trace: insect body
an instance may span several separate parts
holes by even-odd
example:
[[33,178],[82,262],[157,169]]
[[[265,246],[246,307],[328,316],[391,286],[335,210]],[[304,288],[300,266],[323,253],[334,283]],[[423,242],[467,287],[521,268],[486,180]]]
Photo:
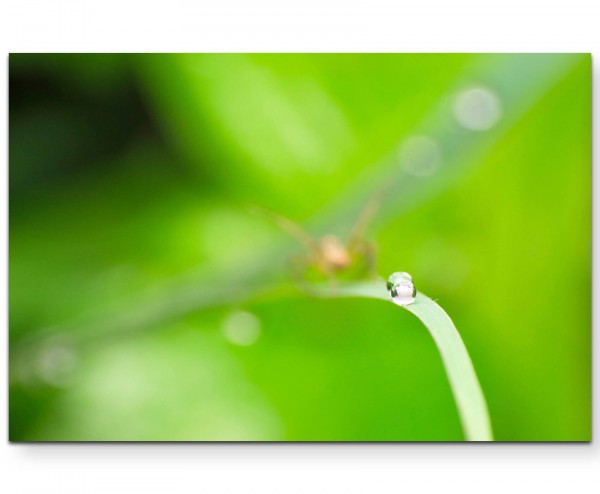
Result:
[[300,280],[311,280],[316,281],[322,278],[331,280],[342,279],[358,279],[375,275],[375,249],[373,244],[363,239],[356,241],[344,243],[340,238],[334,235],[326,235],[314,241],[311,247],[306,252],[295,255],[290,260],[293,275]]
[[257,207],[253,208],[267,216],[285,231],[301,242],[305,248],[305,253],[294,255],[290,260],[293,276],[301,281],[316,281],[323,278],[331,280],[342,279],[357,279],[369,277],[376,277],[375,262],[375,245],[364,238],[364,232],[368,223],[374,214],[379,204],[379,196],[376,202],[373,198],[363,210],[353,228],[347,241],[343,241],[340,237],[330,234],[317,239],[295,222],[277,213]]

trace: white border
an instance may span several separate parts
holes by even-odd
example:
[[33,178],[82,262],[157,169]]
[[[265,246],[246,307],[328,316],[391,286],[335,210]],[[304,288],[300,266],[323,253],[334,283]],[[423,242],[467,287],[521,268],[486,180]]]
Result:
[[[85,51],[134,52],[163,51],[396,51],[433,52],[474,51],[483,52],[524,51],[600,53],[600,1],[507,0],[486,2],[473,0],[401,2],[397,1],[305,0],[301,2],[224,0],[209,3],[181,0],[159,1],[3,0],[0,16],[0,36],[4,57],[8,52]],[[590,486],[600,485],[600,455],[595,445],[284,445],[7,445],[6,332],[0,340],[0,421],[3,425],[0,449],[0,491],[9,493],[32,492],[50,493],[151,492],[304,492],[479,492],[590,492]],[[7,181],[1,180],[2,261],[0,265],[2,279],[7,280]],[[7,97],[0,99],[4,119],[0,120],[3,174],[7,178]],[[6,331],[7,281],[1,285],[2,328]],[[7,61],[5,57],[0,80],[3,95],[7,95]],[[594,68],[594,89],[598,89],[597,67]],[[594,143],[599,143],[598,126],[594,128]],[[595,338],[593,352],[597,355],[598,344]],[[600,245],[594,233],[594,246]],[[594,291],[594,303],[600,296]],[[594,102],[595,117],[599,106]],[[595,173],[594,188],[599,179]]]

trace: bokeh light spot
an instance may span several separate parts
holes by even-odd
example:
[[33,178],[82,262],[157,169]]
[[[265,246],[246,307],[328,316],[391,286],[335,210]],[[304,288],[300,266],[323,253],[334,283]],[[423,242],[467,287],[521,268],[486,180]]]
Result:
[[43,347],[40,351],[35,362],[37,373],[40,379],[47,384],[57,387],[65,387],[70,385],[79,360],[77,353],[72,346],[62,342],[51,342]]
[[223,334],[227,340],[231,343],[242,346],[249,346],[255,343],[259,338],[261,331],[261,327],[260,320],[251,313],[243,311],[236,311],[229,315],[224,321],[221,329]]
[[475,87],[463,91],[459,93],[455,100],[453,109],[456,120],[463,127],[470,130],[479,131],[484,131],[493,127],[499,120],[501,116],[501,106],[499,98],[494,91],[484,87]]
[[415,176],[424,177],[430,176],[439,168],[442,158],[440,147],[436,141],[427,136],[417,135],[408,138],[402,144],[400,148],[399,155],[401,165],[405,172]]

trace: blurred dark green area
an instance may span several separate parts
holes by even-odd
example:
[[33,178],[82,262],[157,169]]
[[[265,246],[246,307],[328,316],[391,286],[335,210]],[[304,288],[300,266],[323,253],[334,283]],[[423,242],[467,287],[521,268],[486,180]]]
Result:
[[506,441],[578,441],[591,439],[591,60],[585,55],[12,55],[9,60],[10,260],[10,439],[14,441],[191,440],[447,441],[463,438],[447,379],[431,336],[410,313],[374,300],[315,300],[296,291],[285,297],[263,287],[295,285],[289,261],[303,254],[303,246],[247,206],[256,203],[304,225],[311,233],[346,235],[369,198],[382,193],[382,205],[365,235],[377,246],[378,273],[384,277],[394,271],[410,271],[418,288],[441,304],[454,320],[471,355],[489,405],[496,440]]

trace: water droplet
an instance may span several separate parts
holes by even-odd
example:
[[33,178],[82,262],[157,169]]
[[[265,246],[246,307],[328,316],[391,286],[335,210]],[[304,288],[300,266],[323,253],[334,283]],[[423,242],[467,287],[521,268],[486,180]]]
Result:
[[389,277],[387,283],[387,288],[391,295],[392,301],[398,305],[403,306],[408,305],[414,302],[417,293],[411,275],[405,272],[396,272]]

